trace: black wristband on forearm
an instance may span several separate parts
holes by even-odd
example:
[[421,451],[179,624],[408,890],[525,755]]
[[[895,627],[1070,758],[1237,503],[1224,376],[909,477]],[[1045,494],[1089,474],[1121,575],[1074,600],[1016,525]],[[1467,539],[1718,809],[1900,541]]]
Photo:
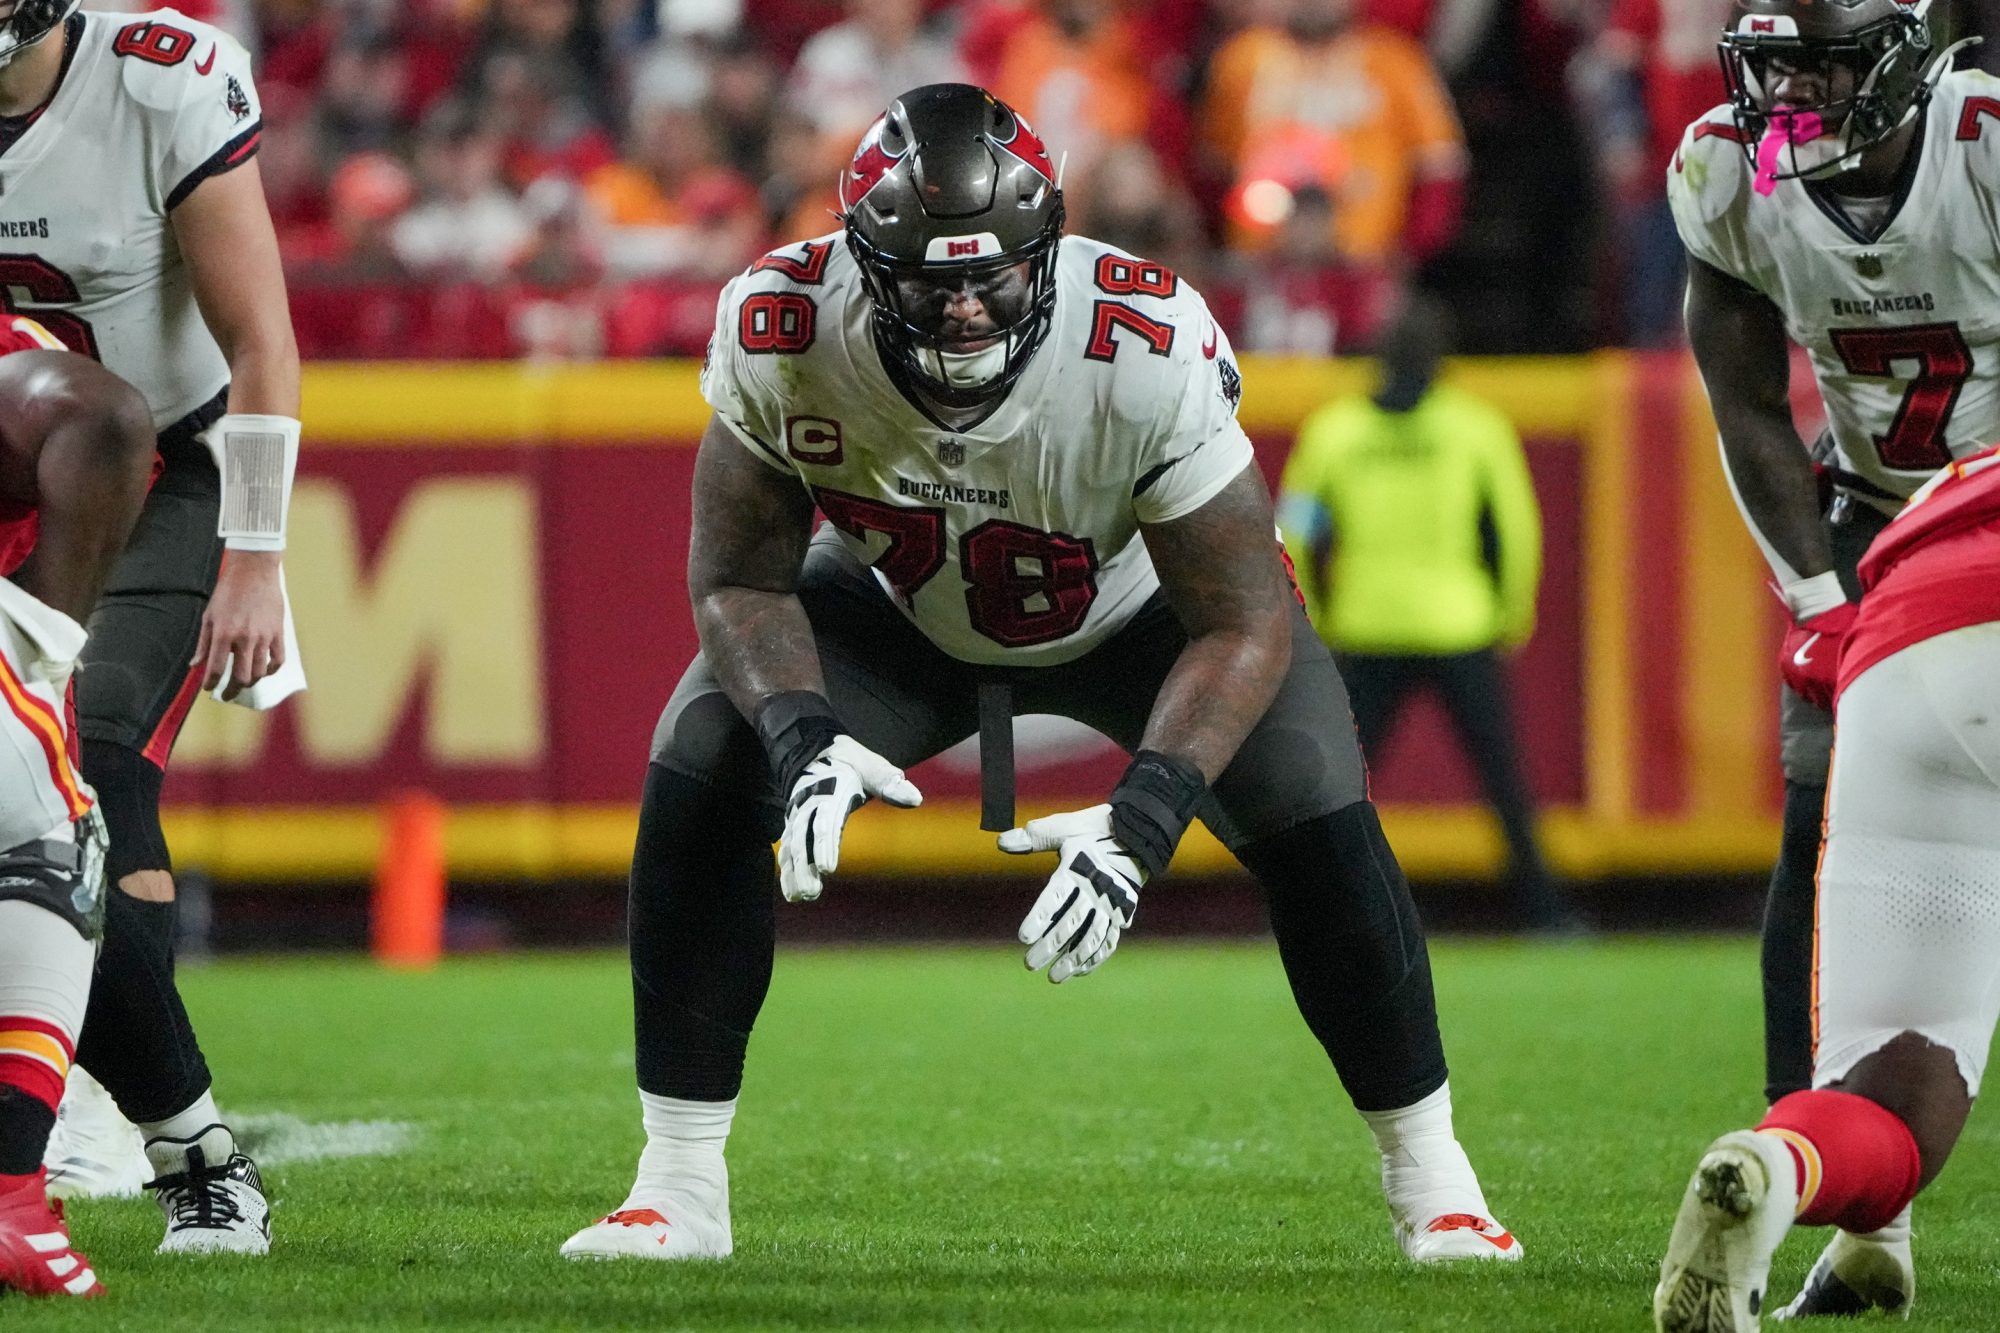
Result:
[[1164,872],[1208,785],[1197,767],[1185,761],[1153,750],[1140,751],[1122,776],[1110,799],[1112,833],[1122,847],[1154,878]]
[[759,706],[753,724],[768,757],[781,801],[788,798],[803,770],[824,751],[834,738],[845,733],[826,697],[811,691],[790,691],[767,697]]

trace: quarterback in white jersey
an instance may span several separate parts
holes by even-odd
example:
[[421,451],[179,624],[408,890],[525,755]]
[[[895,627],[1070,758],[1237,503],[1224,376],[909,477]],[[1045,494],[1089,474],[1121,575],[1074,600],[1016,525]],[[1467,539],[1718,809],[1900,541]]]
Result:
[[[1794,620],[1782,643],[1781,757],[1786,781],[1782,845],[1772,881],[1763,938],[1767,1097],[1778,1104],[1813,1081],[1816,881],[1833,736],[1832,698],[1843,641],[1856,619],[1856,567],[1865,548],[1907,497],[1942,467],[2000,436],[2000,85],[1980,73],[1951,71],[1951,49],[1932,29],[1932,0],[1735,0],[1721,44],[1731,101],[1692,125],[1668,172],[1669,199],[1689,254],[1688,333],[1718,420],[1725,470]],[[1792,1311],[1812,1315],[1908,1301],[1908,1214],[1862,1238],[1841,1234]],[[1827,439],[1809,453],[1790,417],[1788,337],[1807,348],[1830,422]]]
[[715,413],[697,459],[689,580],[703,650],[670,698],[655,736],[632,874],[631,933],[639,1081],[648,1142],[626,1202],[562,1247],[573,1258],[726,1256],[732,1244],[724,1147],[773,960],[776,899],[813,900],[837,866],[845,820],[871,797],[908,807],[922,800],[902,769],[980,732],[990,828],[1012,823],[1008,727],[1015,712],[1060,714],[1094,726],[1136,755],[1106,803],[1007,829],[1003,851],[1058,854],[1058,865],[1021,926],[1026,965],[1061,983],[1104,964],[1193,817],[1201,817],[1261,883],[1298,1005],[1376,1138],[1396,1241],[1413,1260],[1519,1258],[1520,1244],[1493,1219],[1455,1133],[1427,960],[1407,888],[1374,814],[1339,675],[1284,576],[1267,491],[1234,414],[1242,386],[1226,341],[1197,295],[1165,268],[1062,231],[1062,197],[1048,153],[1020,118],[980,88],[940,83],[903,94],[865,137],[842,182],[845,230],[767,256],[724,292],[703,385]]
[[255,160],[262,122],[247,54],[229,35],[168,8],[137,15],[80,11],[74,0],[15,0],[0,6],[0,306],[32,316],[73,350],[101,361],[144,395],[156,431],[160,466],[137,526],[88,621],[89,638],[76,688],[83,777],[96,789],[110,834],[105,942],[77,1061],[99,1079],[146,1138],[143,1158],[124,1126],[126,1170],[95,1144],[90,1117],[68,1113],[51,1147],[52,1189],[71,1196],[153,1183],[168,1224],[163,1249],[262,1252],[268,1245],[266,1210],[254,1165],[236,1151],[215,1110],[207,1068],[172,980],[174,880],[157,808],[164,770],[188,707],[203,688],[248,689],[286,664],[281,564],[285,509],[298,446],[299,370],[276,243]]

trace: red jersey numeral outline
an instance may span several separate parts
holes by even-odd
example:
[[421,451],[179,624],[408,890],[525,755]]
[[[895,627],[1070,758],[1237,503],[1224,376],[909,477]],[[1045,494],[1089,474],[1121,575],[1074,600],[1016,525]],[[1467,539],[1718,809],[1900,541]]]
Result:
[[1170,354],[1175,335],[1173,326],[1150,318],[1132,307],[1118,302],[1099,300],[1094,305],[1091,336],[1084,354],[1089,359],[1107,362],[1114,361],[1120,343],[1113,335],[1115,330],[1123,329],[1138,336],[1153,355],[1166,356]]
[[745,352],[753,354],[799,354],[809,349],[816,338],[816,305],[811,298],[799,293],[783,292],[754,293],[745,299],[739,313],[739,340]]
[[30,254],[0,253],[0,311],[33,319],[71,350],[94,359],[100,359],[95,332],[88,321],[59,307],[80,302],[80,292],[74,279],[39,256]]
[[[978,633],[1006,647],[1028,647],[1066,637],[1081,627],[1098,592],[1096,577],[1100,564],[1091,539],[1049,532],[1001,519],[989,519],[960,536],[959,551],[969,622]],[[859,542],[876,533],[889,540],[872,565],[906,604],[943,568],[946,556],[946,513],[942,508],[898,505],[816,486],[812,492],[821,510],[836,528]]]
[[149,20],[121,28],[114,41],[114,53],[121,57],[133,57],[164,67],[172,67],[183,63],[194,51],[197,41],[193,34],[165,23]]
[[1161,298],[1172,297],[1178,291],[1178,278],[1171,270],[1162,265],[1131,259],[1115,254],[1107,253],[1100,257],[1094,274],[1097,287],[1108,295],[1120,296],[1143,295]]
[[1963,106],[1955,138],[1963,143],[1981,140],[1985,128],[1984,121],[1989,118],[2000,121],[2000,99],[1983,96],[1968,98]]
[[802,285],[813,286],[822,284],[827,263],[833,248],[832,242],[804,242],[800,248],[805,252],[801,259],[777,252],[767,254],[752,265],[749,273],[775,271]]
[[1901,471],[1934,471],[1953,462],[1946,438],[1951,416],[1965,383],[1974,369],[1974,357],[1959,326],[1953,322],[1912,326],[1829,330],[1829,338],[1849,373],[1870,378],[1898,379],[1895,362],[1916,362],[1917,368],[1886,434],[1874,440],[1883,467]]

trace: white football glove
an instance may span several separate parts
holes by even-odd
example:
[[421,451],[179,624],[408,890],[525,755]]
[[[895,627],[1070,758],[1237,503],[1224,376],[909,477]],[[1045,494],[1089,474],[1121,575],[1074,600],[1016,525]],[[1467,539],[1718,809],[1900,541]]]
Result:
[[1048,979],[1055,984],[1093,971],[1113,953],[1123,932],[1132,922],[1146,872],[1111,834],[1111,806],[1107,803],[1084,810],[1035,819],[1000,836],[999,849],[1016,855],[1057,850],[1061,862],[1019,929],[1019,942],[1029,946],[1024,962],[1031,972],[1051,963]]
[[845,822],[851,813],[875,796],[903,809],[921,805],[922,795],[899,769],[846,734],[837,736],[802,772],[790,792],[779,852],[780,887],[786,901],[813,901],[822,894],[822,877],[837,869]]

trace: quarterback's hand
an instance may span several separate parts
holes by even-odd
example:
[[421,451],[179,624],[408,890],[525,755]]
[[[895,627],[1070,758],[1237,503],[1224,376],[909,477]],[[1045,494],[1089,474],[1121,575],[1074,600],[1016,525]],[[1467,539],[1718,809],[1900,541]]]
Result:
[[1792,690],[1817,707],[1831,711],[1837,682],[1839,663],[1846,636],[1851,629],[1858,612],[1857,603],[1845,602],[1787,630],[1782,644],[1780,666],[1782,679]]
[[1103,804],[1089,809],[1037,819],[999,836],[1000,850],[1015,854],[1058,851],[1060,863],[1020,928],[1019,940],[1028,947],[1024,963],[1032,971],[1054,962],[1047,975],[1054,984],[1094,971],[1115,950],[1122,932],[1131,925],[1146,872],[1111,834],[1111,805]]
[[780,885],[786,901],[816,900],[822,892],[822,876],[837,870],[844,826],[850,814],[873,796],[904,809],[921,805],[922,795],[899,769],[846,734],[840,734],[804,768],[789,794],[779,853]]
[[197,647],[190,665],[203,668],[203,691],[211,691],[227,677],[231,695],[270,675],[284,664],[284,600],[279,578],[280,555],[274,552],[232,551],[226,554],[218,579],[203,616]]

